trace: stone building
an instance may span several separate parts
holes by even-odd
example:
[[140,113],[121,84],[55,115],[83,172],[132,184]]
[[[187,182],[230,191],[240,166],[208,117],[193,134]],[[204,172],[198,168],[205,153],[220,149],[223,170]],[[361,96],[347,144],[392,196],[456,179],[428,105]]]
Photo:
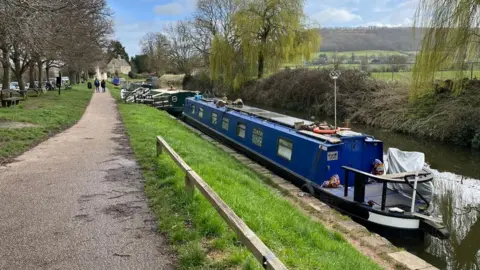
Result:
[[107,72],[114,74],[117,72],[118,74],[122,74],[129,75],[127,74],[131,71],[131,67],[129,63],[119,55],[118,58],[113,58],[107,65]]

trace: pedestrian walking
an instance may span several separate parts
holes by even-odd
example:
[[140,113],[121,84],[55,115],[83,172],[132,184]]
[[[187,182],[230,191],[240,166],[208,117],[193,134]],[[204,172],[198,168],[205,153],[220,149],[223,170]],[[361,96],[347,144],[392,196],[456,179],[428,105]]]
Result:
[[104,93],[106,90],[106,85],[105,80],[103,80],[101,82],[101,86]]
[[100,84],[99,80],[97,78],[96,77],[94,83],[96,91],[97,92],[101,91],[99,90]]

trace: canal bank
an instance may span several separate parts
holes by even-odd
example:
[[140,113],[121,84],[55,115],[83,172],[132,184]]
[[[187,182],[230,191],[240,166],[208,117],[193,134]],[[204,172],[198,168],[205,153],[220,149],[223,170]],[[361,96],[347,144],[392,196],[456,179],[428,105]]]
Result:
[[[390,147],[398,148],[405,151],[417,151],[425,153],[426,161],[431,167],[435,173],[435,195],[433,199],[434,213],[442,217],[444,223],[451,233],[450,239],[443,240],[427,237],[424,242],[413,243],[406,243],[400,239],[388,239],[396,245],[402,247],[424,259],[440,269],[476,269],[480,263],[480,245],[477,240],[480,236],[480,179],[480,166],[480,153],[464,147],[457,147],[435,141],[397,133],[388,130],[371,127],[356,123],[350,124],[354,130],[375,136],[383,141],[386,149]],[[312,115],[307,113],[249,103],[251,105],[272,111],[310,120]],[[316,115],[315,119],[332,123],[333,118]],[[344,125],[343,120],[340,125]]]
[[[363,255],[369,257],[383,269],[434,269],[430,264],[404,251],[399,250],[388,241],[377,235],[371,233],[363,227],[337,212],[321,202],[300,191],[297,187],[274,175],[252,161],[204,135],[200,137],[205,140],[197,145],[209,144],[208,141],[245,166],[242,167],[258,176],[254,180],[261,186],[280,196],[280,200],[272,203],[280,205],[287,201],[290,206],[286,209],[282,208],[285,212],[280,213],[284,219],[287,214],[291,219],[291,210],[298,211],[305,217],[311,218],[315,225],[311,229],[317,234],[321,232],[315,226],[323,224],[332,236],[337,234],[335,238],[353,246]],[[282,245],[273,247],[265,241],[268,246],[278,255],[276,250],[280,249],[295,250],[295,256],[285,259],[282,255],[277,256],[292,269],[316,269],[322,265],[322,269],[334,269],[343,264],[338,262],[334,256],[323,257],[323,253],[339,252],[339,249],[328,247],[328,238],[321,236],[317,241],[303,231],[301,235],[297,235],[298,226],[302,227],[302,218],[289,221],[295,223],[296,230],[285,229],[285,221],[280,218],[275,221],[270,221],[268,215],[264,215],[265,220],[260,221],[266,230],[277,231],[280,225],[287,235],[288,239],[275,239],[282,242]],[[152,119],[156,119],[164,125],[163,131],[158,130],[157,134],[165,134],[166,130],[171,129],[176,130],[177,126],[161,113],[145,106],[139,106],[124,104],[119,104],[120,107],[130,108],[127,119],[138,112],[138,116],[149,116],[149,126]],[[220,265],[224,268],[234,268],[236,264],[226,264],[225,260],[230,255],[230,248],[225,254],[213,247],[204,246],[202,240],[201,249],[207,249],[207,259],[198,264],[198,261],[189,261],[191,267],[200,265],[209,267],[213,265]],[[310,255],[304,253],[303,242],[312,242],[320,241],[323,243],[312,251],[317,260],[326,260],[328,261],[305,264],[304,257]],[[251,199],[258,195],[262,197],[249,202],[262,205],[262,211],[279,211],[271,207],[264,208],[263,200],[271,200],[264,194],[249,194]],[[221,163],[220,167],[228,166],[228,159],[220,159],[210,152],[209,157],[214,159]],[[192,133],[199,134],[196,130],[173,118],[176,123],[188,128]],[[299,242],[287,242],[289,237],[296,237]],[[172,201],[162,194],[162,203]],[[240,187],[232,187],[233,191],[243,193]],[[223,254],[212,258],[209,254],[219,252]],[[155,117],[143,109],[159,114]],[[363,263],[355,262],[356,268],[361,267]],[[184,194],[182,187],[177,196]],[[179,177],[180,182],[183,187],[183,177]],[[168,185],[161,185],[161,189],[166,189]],[[175,210],[176,214],[183,209],[179,208]],[[179,140],[178,136],[173,136],[173,140]],[[168,137],[172,137],[173,133],[168,133]],[[172,233],[168,230],[168,224],[166,234]],[[251,258],[247,263],[252,265]],[[196,153],[190,148],[190,152]],[[209,172],[215,171],[215,167]],[[192,224],[191,219],[187,223]],[[317,245],[319,243],[307,243]],[[147,144],[153,143],[149,140]],[[127,130],[129,125],[126,122]],[[182,139],[176,143],[181,143]],[[258,192],[256,188],[249,191],[254,190]],[[292,260],[289,265],[288,260]],[[144,131],[148,130],[143,127]]]
[[351,246],[340,233],[329,230],[290,203],[282,194],[266,185],[262,177],[213,145],[206,142],[200,137],[164,113],[148,106],[129,104],[119,104],[119,109],[138,162],[141,166],[146,180],[146,192],[149,197],[151,206],[161,222],[158,229],[167,234],[179,258],[179,262],[183,268],[212,268],[221,269],[242,268],[257,269],[261,268],[242,245],[238,243],[235,236],[208,203],[200,195],[190,199],[185,195],[183,187],[184,175],[168,157],[155,158],[155,137],[159,135],[164,137],[175,150],[219,195],[290,269],[380,269],[380,266]]

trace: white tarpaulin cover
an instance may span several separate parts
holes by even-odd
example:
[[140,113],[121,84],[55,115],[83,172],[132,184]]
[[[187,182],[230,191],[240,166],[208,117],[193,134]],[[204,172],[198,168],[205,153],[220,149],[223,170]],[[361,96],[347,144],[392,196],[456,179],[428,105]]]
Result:
[[[385,170],[387,174],[399,173],[408,172],[413,172],[418,171],[423,169],[425,165],[425,154],[418,152],[410,152],[402,151],[398,149],[394,148],[389,148],[385,160],[386,170]],[[426,183],[418,183],[417,190],[426,200],[431,201],[433,192],[433,182],[428,182]],[[388,183],[388,188],[392,190],[396,190],[406,197],[411,198],[412,194],[412,188],[406,184],[398,184]],[[417,200],[419,199],[417,195]]]

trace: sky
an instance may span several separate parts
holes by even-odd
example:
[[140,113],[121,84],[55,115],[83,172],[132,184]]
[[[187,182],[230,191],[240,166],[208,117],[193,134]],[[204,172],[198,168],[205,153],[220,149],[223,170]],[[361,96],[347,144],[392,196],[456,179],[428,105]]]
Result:
[[[368,26],[411,26],[419,0],[306,0],[305,11],[313,21],[324,27],[345,27]],[[195,10],[196,0],[107,0],[114,13],[115,32],[113,38],[118,40],[126,47],[127,53],[131,56],[141,53],[140,46],[140,41],[147,32],[161,32],[164,27],[176,21],[189,19]]]

